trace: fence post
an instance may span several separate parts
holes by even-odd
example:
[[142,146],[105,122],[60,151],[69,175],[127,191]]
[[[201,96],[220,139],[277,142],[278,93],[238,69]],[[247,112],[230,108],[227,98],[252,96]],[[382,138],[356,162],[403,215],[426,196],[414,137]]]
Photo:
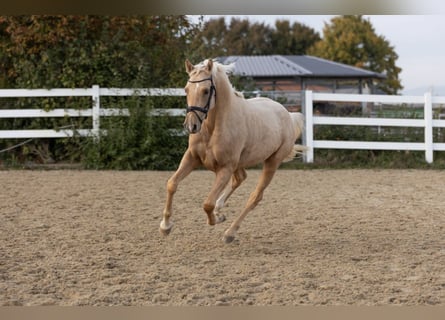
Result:
[[313,105],[312,92],[313,91],[309,90],[304,91],[303,107],[305,119],[305,130],[303,136],[303,143],[308,149],[304,154],[304,163],[313,163],[314,159],[313,138]]
[[93,85],[92,88],[92,99],[93,103],[92,108],[92,113],[93,135],[97,138],[99,138],[100,122],[100,87],[97,85]]
[[431,92],[424,93],[424,111],[425,127],[424,131],[425,147],[425,158],[426,162],[430,164],[433,163],[433,128],[432,121],[433,123],[432,101]]

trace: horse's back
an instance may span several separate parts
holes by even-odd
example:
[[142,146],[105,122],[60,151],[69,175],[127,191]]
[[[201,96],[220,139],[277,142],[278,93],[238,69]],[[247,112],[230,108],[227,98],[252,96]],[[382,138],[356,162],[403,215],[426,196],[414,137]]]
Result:
[[271,109],[269,108],[278,109],[276,110],[282,109],[286,110],[283,105],[269,98],[265,97],[256,97],[254,98],[246,99],[247,104],[253,107],[258,108],[266,108]]
[[246,100],[248,112],[247,113],[247,117],[257,118],[258,119],[266,124],[266,126],[271,126],[274,131],[278,128],[273,127],[274,124],[282,127],[284,126],[286,127],[292,124],[292,121],[287,110],[284,106],[277,102],[271,99],[262,97],[259,97]]

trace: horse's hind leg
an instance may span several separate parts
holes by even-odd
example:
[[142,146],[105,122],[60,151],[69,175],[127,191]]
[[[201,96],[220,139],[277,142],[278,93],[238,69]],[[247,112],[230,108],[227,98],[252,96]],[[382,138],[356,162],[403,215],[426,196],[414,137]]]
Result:
[[220,210],[224,207],[225,204],[228,199],[233,193],[242,183],[247,177],[247,173],[245,169],[241,168],[234,172],[232,176],[232,182],[227,184],[226,188],[216,202],[215,211],[214,209],[215,214],[219,215],[220,214]]
[[264,164],[263,170],[258,183],[255,190],[251,194],[243,211],[242,212],[225,232],[223,240],[227,243],[229,243],[233,241],[238,230],[243,220],[250,211],[253,210],[262,199],[265,188],[269,185],[280,163],[272,159],[268,159]]

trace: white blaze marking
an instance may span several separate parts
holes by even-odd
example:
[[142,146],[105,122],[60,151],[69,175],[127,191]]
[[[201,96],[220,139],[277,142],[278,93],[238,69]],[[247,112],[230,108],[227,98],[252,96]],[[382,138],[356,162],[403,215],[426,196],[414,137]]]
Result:
[[201,83],[196,83],[195,92],[196,95],[198,95],[198,91],[200,84]]

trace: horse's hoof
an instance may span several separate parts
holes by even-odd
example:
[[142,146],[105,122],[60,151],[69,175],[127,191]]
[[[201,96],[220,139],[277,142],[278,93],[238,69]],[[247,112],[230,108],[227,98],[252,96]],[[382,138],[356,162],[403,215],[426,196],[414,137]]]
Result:
[[164,219],[163,221],[161,221],[159,230],[162,236],[168,236],[170,233],[174,225],[173,223],[169,222],[170,223],[165,223]]
[[225,215],[221,214],[216,214],[216,223],[218,224],[224,222],[226,219]]
[[170,233],[172,229],[173,228],[165,229],[159,228],[160,234],[164,236],[168,236]]
[[172,225],[171,223],[169,227],[163,227],[162,223],[159,229],[160,233],[164,236],[168,236],[170,233],[173,227],[173,223]]
[[223,241],[227,244],[228,244],[232,243],[235,238],[234,236],[229,236],[225,235],[223,239]]

